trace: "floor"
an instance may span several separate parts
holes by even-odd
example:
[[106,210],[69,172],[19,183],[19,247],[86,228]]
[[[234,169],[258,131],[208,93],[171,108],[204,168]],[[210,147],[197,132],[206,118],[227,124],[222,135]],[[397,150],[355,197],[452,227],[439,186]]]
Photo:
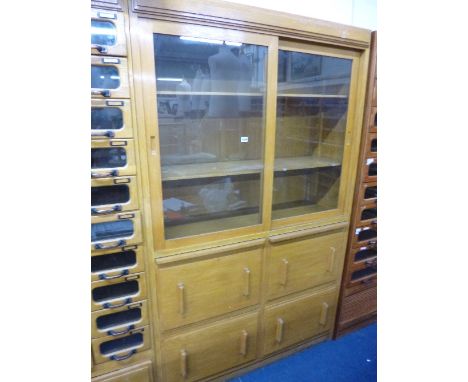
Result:
[[251,381],[260,382],[285,382],[289,381],[300,382],[373,382],[377,381],[377,324],[372,324],[364,328],[341,337],[335,341],[328,341],[294,354],[288,357],[229,381],[230,382],[247,382]]

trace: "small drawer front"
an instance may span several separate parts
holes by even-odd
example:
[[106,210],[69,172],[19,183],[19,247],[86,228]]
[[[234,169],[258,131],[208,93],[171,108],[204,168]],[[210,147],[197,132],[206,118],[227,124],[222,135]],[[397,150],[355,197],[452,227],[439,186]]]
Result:
[[377,224],[372,224],[372,225],[356,228],[353,237],[353,247],[373,246],[377,246]]
[[94,140],[91,144],[91,179],[102,178],[112,178],[120,176],[136,175],[134,140],[123,140],[113,139],[111,140]]
[[109,250],[138,244],[142,242],[141,225],[141,218],[139,210],[129,213],[118,213],[113,215],[101,216],[92,216],[91,221],[91,246],[92,250]]
[[145,300],[140,302],[127,305],[123,307],[111,310],[106,309],[93,312],[92,315],[92,337],[95,338],[107,336],[111,336],[114,337],[126,334],[138,327],[149,325],[147,301]]
[[373,205],[376,204],[377,200],[377,182],[371,182],[369,183],[362,183],[360,188],[359,195],[358,199],[361,206],[369,205]]
[[103,55],[127,56],[124,16],[122,13],[103,10],[91,9],[91,54]]
[[346,232],[342,230],[338,232],[320,234],[304,239],[305,238],[272,245],[271,252],[268,257],[268,299],[276,298],[291,293],[315,287],[322,284],[336,280],[338,274],[341,266],[346,244]]
[[372,278],[366,280],[366,281],[362,283],[354,284],[351,286],[346,284],[346,288],[344,290],[344,296],[350,296],[365,290],[372,288],[376,288],[377,286],[377,277]]
[[91,99],[91,136],[93,139],[112,138],[133,138],[133,134],[130,102],[129,100],[119,99],[106,100],[102,99]]
[[166,381],[195,381],[252,360],[256,358],[257,334],[257,314],[250,314],[238,318],[222,321],[215,324],[166,339],[162,344],[162,366]]
[[259,303],[261,257],[262,249],[253,249],[198,261],[160,268],[158,276],[159,289],[165,293],[158,293],[161,327],[165,330],[230,312]]
[[117,279],[125,277],[127,275],[137,273],[144,271],[144,251],[142,246],[127,246],[116,250],[106,251],[92,252],[91,263],[91,271],[92,281],[107,280]]
[[370,280],[377,276],[377,257],[375,259],[353,265],[353,266],[347,276],[348,280],[347,286],[351,286],[364,284],[365,285],[369,284]]
[[356,226],[368,226],[366,225],[375,226],[377,223],[377,207],[376,203],[368,205],[359,208],[358,214],[356,217]]
[[264,354],[269,354],[325,332],[330,329],[333,322],[336,308],[337,290],[333,288],[288,302],[268,307],[265,309],[264,322],[265,329],[264,346]]
[[377,107],[373,107],[372,106],[368,124],[369,128],[368,131],[371,133],[377,133]]
[[129,177],[108,178],[96,179],[92,179],[91,184],[91,215],[106,215],[118,212],[135,210],[139,208],[136,179],[133,175]]
[[151,341],[149,326],[138,328],[129,332],[129,333],[121,336],[111,337],[103,337],[92,340],[92,345],[94,358],[94,362],[97,364],[103,363],[109,361],[124,361],[129,359],[137,353],[149,349]]
[[377,159],[375,158],[367,158],[363,166],[364,183],[365,182],[376,182],[377,180]]
[[377,246],[371,245],[367,246],[364,246],[351,249],[351,255],[354,264],[368,263],[373,262],[377,257]]
[[97,98],[129,98],[128,62],[126,58],[116,57],[107,57],[91,56],[91,96]]
[[140,274],[130,275],[122,279],[107,281],[101,281],[92,283],[91,298],[91,310],[94,311],[104,309],[108,309],[112,310],[126,306],[138,301],[145,300],[147,296],[145,274],[141,272]]
[[111,373],[100,376],[92,379],[92,382],[154,382],[153,376],[152,365],[150,361],[146,362],[122,369],[116,372]]

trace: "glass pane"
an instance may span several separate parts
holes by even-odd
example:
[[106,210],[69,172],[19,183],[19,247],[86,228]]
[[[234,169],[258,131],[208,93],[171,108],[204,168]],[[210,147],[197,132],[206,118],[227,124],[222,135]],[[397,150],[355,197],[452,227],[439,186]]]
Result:
[[102,108],[98,107],[91,107],[91,129],[96,130],[118,130],[123,128],[123,113],[121,109],[117,107],[106,107]]
[[118,69],[116,67],[112,66],[91,65],[91,88],[106,89],[117,89],[120,85],[120,78]]
[[377,138],[373,138],[375,139],[372,139],[371,144],[371,149],[370,147],[371,152],[377,152]]
[[109,21],[105,21],[91,19],[91,44],[100,45],[111,46],[116,44],[116,28],[114,24]]
[[130,349],[138,347],[143,344],[143,333],[138,333],[116,339],[104,342],[100,345],[100,350],[101,354],[106,355],[118,352],[126,349]]
[[261,184],[263,169],[263,148],[265,112],[267,47],[228,41],[179,36],[155,34],[154,41],[157,87],[157,102],[166,232],[167,239],[260,224]]
[[91,148],[91,169],[106,168],[116,168],[125,166],[127,163],[127,159],[126,150],[120,147],[118,148]]
[[126,251],[103,255],[91,257],[91,271],[94,273],[124,268],[128,268],[133,267],[136,263],[136,254],[134,250]]
[[361,261],[369,258],[374,257],[377,255],[377,250],[373,249],[365,249],[358,251],[355,255],[355,261]]
[[129,189],[128,185],[114,185],[112,186],[91,187],[91,206],[95,206],[111,204],[121,204],[129,202],[130,196]]
[[352,64],[352,60],[304,53],[280,50],[279,56],[276,136],[273,200],[273,219],[277,219],[338,208],[338,204],[348,107],[348,97]]
[[369,209],[364,209],[361,214],[361,220],[364,220],[373,219],[377,217],[377,208],[367,208]]
[[365,268],[361,270],[356,271],[352,273],[351,280],[353,280],[353,281],[358,279],[371,276],[376,274],[377,270],[377,268],[375,267],[368,267],[370,268]]
[[126,282],[113,284],[106,286],[98,287],[92,290],[92,294],[94,302],[100,302],[130,296],[136,295],[139,290],[139,286],[136,280]]
[[368,175],[371,176],[376,176],[377,174],[377,163],[374,162],[369,165]]
[[119,220],[115,221],[105,222],[99,223],[95,223],[91,225],[91,241],[93,242],[127,237],[132,236],[134,232],[133,221],[129,220]]
[[366,187],[364,197],[366,199],[376,198],[377,196],[377,186],[369,186],[371,187]]
[[103,330],[111,329],[111,328],[125,325],[129,325],[140,321],[142,316],[141,313],[141,308],[133,308],[120,312],[99,316],[96,320],[96,324],[98,329]]
[[372,229],[368,229],[366,230],[362,230],[358,235],[358,241],[362,241],[371,239],[377,237],[377,231]]

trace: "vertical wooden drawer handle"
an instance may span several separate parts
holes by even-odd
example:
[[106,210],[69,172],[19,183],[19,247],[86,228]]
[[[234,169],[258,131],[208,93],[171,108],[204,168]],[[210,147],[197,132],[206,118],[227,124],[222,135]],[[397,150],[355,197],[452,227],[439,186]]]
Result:
[[186,350],[184,349],[183,348],[180,352],[181,365],[181,376],[184,378],[188,377],[187,376],[187,362],[188,354]]
[[185,313],[185,298],[184,294],[185,290],[185,287],[183,283],[179,283],[177,287],[178,289],[179,307],[179,313],[182,315],[186,314]]
[[250,274],[251,272],[248,267],[244,268],[244,288],[243,295],[245,296],[249,296],[250,294]]
[[288,264],[289,264],[287,259],[282,259],[281,272],[281,279],[280,284],[284,286],[286,286],[288,274]]
[[244,356],[247,354],[248,338],[248,333],[246,330],[242,330],[241,335],[240,350],[240,354]]
[[276,338],[275,338],[277,343],[281,343],[283,338],[283,333],[284,321],[282,318],[278,318],[277,320],[276,333]]
[[322,325],[325,325],[327,321],[328,316],[328,312],[329,306],[326,302],[323,302],[322,305],[322,307],[320,315],[320,319],[319,323]]
[[336,251],[335,247],[330,247],[331,251],[329,257],[329,261],[327,271],[331,273],[333,272],[334,265],[335,261],[335,255]]

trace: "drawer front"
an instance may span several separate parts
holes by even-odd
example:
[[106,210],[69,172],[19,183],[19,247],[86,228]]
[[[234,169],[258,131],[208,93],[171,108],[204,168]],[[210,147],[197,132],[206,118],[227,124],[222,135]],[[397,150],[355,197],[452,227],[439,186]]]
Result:
[[368,131],[371,133],[377,133],[377,108],[376,106],[371,108],[371,111],[368,124],[369,128]]
[[134,140],[113,140],[94,140],[91,144],[91,178],[112,178],[120,176],[136,175]]
[[124,278],[110,281],[100,281],[92,283],[91,289],[91,310],[94,311],[104,309],[108,309],[112,310],[120,308],[145,299],[147,298],[146,282],[144,273],[139,273],[141,274],[130,275]]
[[127,334],[120,336],[113,336],[98,338],[92,340],[92,347],[94,359],[94,363],[97,364],[103,363],[109,361],[124,361],[129,359],[137,353],[149,349],[151,341],[149,326],[145,326],[131,331]]
[[129,100],[119,99],[106,100],[104,99],[91,99],[91,136],[93,139],[112,138],[133,138],[133,133],[131,113],[131,106]]
[[374,204],[370,204],[363,206],[360,207],[357,215],[355,218],[355,226],[359,227],[362,226],[375,226],[377,223],[377,203],[372,203]]
[[339,273],[344,255],[347,234],[344,230],[333,233],[326,233],[314,236],[304,239],[300,239],[271,245],[271,252],[268,257],[268,290],[267,294],[269,299],[276,298],[291,293],[315,287],[322,284],[336,280]]
[[368,183],[362,183],[360,187],[358,199],[361,206],[369,205],[373,205],[376,204],[377,200],[377,182],[372,182]]
[[367,263],[372,262],[377,258],[377,246],[375,245],[367,245],[369,246],[364,246],[351,249],[351,256],[353,264],[355,265],[363,263]]
[[148,304],[146,300],[131,304],[123,307],[111,310],[106,309],[93,312],[92,315],[92,337],[95,338],[109,336],[115,337],[125,334],[138,327],[149,325],[148,314]]
[[377,287],[373,287],[358,293],[353,294],[352,296],[346,297],[343,300],[340,317],[340,326],[344,326],[348,324],[352,324],[354,321],[359,320],[368,316],[376,313],[377,309]]
[[141,225],[141,218],[139,210],[129,213],[121,213],[104,216],[91,216],[91,246],[92,250],[109,250],[138,244],[142,242]]
[[363,262],[361,262],[352,266],[347,276],[347,281],[348,279],[347,285],[351,287],[357,285],[368,285],[371,281],[373,279],[377,276],[377,258]]
[[336,287],[294,300],[265,308],[264,321],[265,332],[264,341],[264,354],[268,354],[310,338],[325,332],[330,329],[334,318],[336,307],[337,291]]
[[161,267],[158,276],[159,290],[164,292],[158,295],[161,327],[165,330],[226,313],[259,303],[261,257],[262,249],[251,250],[228,254],[217,257],[173,266]]
[[116,372],[100,376],[92,379],[92,382],[154,382],[153,375],[152,365],[150,361],[148,361],[137,365],[120,370]]
[[346,287],[344,290],[344,296],[350,296],[356,293],[372,288],[376,288],[377,286],[377,277],[375,277],[365,280],[365,281],[358,284],[353,284],[352,286],[346,285]]
[[166,339],[162,343],[162,362],[165,381],[194,381],[214,374],[252,360],[256,358],[257,334],[257,314],[251,314],[237,318],[220,322],[215,324]]
[[363,172],[364,182],[376,182],[377,180],[377,159],[375,158],[367,158],[363,166]]
[[373,157],[377,157],[377,133],[372,133],[367,136],[366,141],[366,157],[370,158]]
[[91,184],[91,215],[105,215],[117,212],[135,210],[139,208],[136,180],[135,176],[129,177],[110,178],[96,179],[92,179]]
[[128,62],[126,58],[116,57],[107,57],[91,56],[91,95],[95,98],[129,98]]
[[356,228],[353,237],[353,244],[352,242],[353,247],[376,246],[377,242],[377,224],[370,225]]
[[144,271],[144,251],[142,246],[127,246],[116,250],[92,252],[91,263],[91,273],[92,281],[106,280],[110,280],[122,278],[130,274],[139,273]]
[[94,9],[93,9],[91,11],[91,54],[100,55],[107,55],[126,56],[127,52],[126,45],[126,40],[124,22],[124,17],[123,13]]

